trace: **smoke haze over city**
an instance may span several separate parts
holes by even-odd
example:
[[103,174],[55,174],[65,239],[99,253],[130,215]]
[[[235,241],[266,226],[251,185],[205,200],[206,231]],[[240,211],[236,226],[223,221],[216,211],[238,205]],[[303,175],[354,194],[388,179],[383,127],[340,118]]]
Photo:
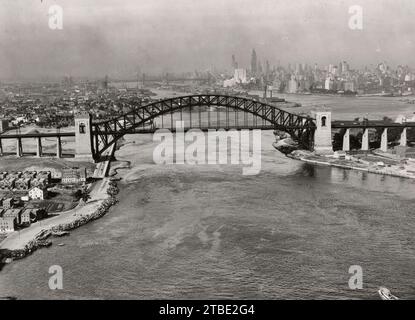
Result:
[[[267,0],[249,1],[245,0],[209,1],[180,0],[176,1],[161,0],[119,1],[99,0],[3,0],[0,12],[0,79],[12,79],[57,78],[67,75],[86,77],[102,77],[107,74],[119,78],[133,78],[137,72],[155,73],[218,69],[232,69],[232,53],[241,67],[249,68],[251,50],[255,48],[260,61],[269,60],[272,65],[294,63],[322,64],[337,63],[345,59],[354,68],[373,65],[385,60],[392,65],[415,65],[413,34],[415,30],[415,2],[411,0],[344,0],[299,0],[295,1],[279,0]],[[58,3],[63,9],[63,30],[51,30],[48,26],[48,7]],[[348,8],[353,5],[360,5],[363,9],[363,30],[350,30],[348,23],[351,15]]]

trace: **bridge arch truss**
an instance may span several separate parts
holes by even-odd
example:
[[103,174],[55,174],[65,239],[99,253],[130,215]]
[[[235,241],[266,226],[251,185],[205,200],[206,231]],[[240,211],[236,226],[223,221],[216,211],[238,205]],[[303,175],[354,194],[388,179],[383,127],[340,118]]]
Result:
[[311,148],[313,140],[312,135],[315,129],[314,118],[303,116],[288,112],[277,107],[260,101],[244,97],[210,94],[212,95],[193,95],[169,98],[161,100],[142,106],[138,106],[131,111],[118,117],[108,120],[97,122],[93,122],[91,128],[94,139],[92,149],[94,159],[98,160],[105,151],[125,134],[134,133],[136,129],[142,127],[158,117],[163,115],[172,114],[185,108],[200,107],[207,106],[224,107],[242,111],[263,119],[271,124],[275,130],[285,131],[306,147]]

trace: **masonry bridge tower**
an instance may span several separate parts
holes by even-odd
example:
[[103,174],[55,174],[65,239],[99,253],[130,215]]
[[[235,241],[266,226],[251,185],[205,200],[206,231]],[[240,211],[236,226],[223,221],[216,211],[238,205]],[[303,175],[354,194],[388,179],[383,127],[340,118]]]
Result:
[[75,115],[75,158],[83,159],[88,160],[93,160],[93,145],[92,122],[92,116],[87,112],[81,112]]
[[329,154],[333,153],[332,134],[332,126],[331,111],[318,111],[315,112],[316,120],[316,126],[314,134],[314,151],[319,154]]

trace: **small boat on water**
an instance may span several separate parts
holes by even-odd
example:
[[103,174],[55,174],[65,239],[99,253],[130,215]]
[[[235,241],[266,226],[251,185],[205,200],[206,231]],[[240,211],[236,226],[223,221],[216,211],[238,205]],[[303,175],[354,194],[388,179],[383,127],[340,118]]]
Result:
[[390,290],[384,287],[380,287],[378,291],[379,294],[382,300],[399,300],[399,298],[391,294]]
[[59,243],[58,246],[64,246],[66,244],[62,243]]

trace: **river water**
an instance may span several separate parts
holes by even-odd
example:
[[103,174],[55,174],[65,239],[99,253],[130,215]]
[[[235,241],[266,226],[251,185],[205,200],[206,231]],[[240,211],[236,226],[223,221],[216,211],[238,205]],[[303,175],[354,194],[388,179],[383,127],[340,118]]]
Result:
[[[287,158],[272,147],[273,137],[272,132],[263,131],[261,171],[258,175],[244,176],[240,165],[158,165],[153,162],[153,151],[157,143],[152,141],[152,135],[126,135],[127,144],[117,152],[117,159],[131,161],[131,168],[119,170],[121,191],[119,195],[120,203],[114,207],[102,218],[71,232],[69,237],[55,240],[52,247],[39,250],[22,260],[6,265],[0,273],[0,296],[12,296],[29,299],[95,299],[118,298],[135,299],[166,298],[315,299],[377,299],[377,286],[386,286],[400,298],[415,299],[415,214],[414,209],[415,181],[335,168],[312,166]],[[63,270],[63,290],[51,291],[48,286],[50,265],[60,265]],[[360,265],[363,271],[363,290],[351,290],[348,286],[351,265]],[[60,241],[66,246],[56,246]]]

